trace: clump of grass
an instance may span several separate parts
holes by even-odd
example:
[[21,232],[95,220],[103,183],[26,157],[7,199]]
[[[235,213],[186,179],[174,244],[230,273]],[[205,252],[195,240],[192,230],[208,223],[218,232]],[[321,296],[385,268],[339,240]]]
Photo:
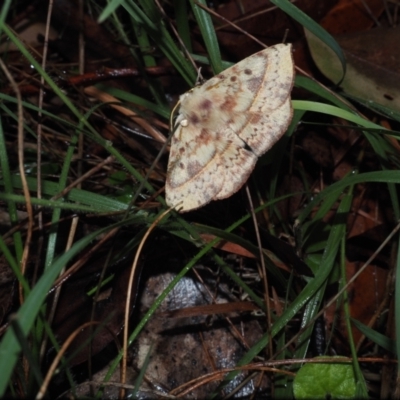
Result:
[[[302,359],[307,356],[314,324],[328,295],[327,289],[331,281],[340,281],[342,289],[346,282],[345,261],[347,229],[358,185],[378,184],[387,194],[393,211],[392,226],[399,220],[397,185],[400,179],[397,153],[388,138],[398,135],[363,117],[353,105],[308,77],[298,74],[295,86],[305,90],[316,100],[293,100],[294,116],[285,138],[260,162],[270,163],[268,183],[258,179],[257,171],[251,184],[261,200],[254,211],[258,224],[270,233],[291,232],[293,221],[281,218],[278,205],[284,198],[296,196],[297,192],[278,195],[277,187],[282,177],[278,166],[284,166],[290,141],[300,122],[318,120],[320,114],[328,124],[337,117],[362,134],[365,145],[372,154],[374,170],[363,172],[357,166],[363,166],[362,153],[351,174],[315,193],[309,188],[300,193],[304,206],[296,211],[296,236],[299,249],[312,274],[303,280],[282,272],[265,250],[260,253],[258,240],[243,237],[241,229],[246,231],[253,214],[244,209],[241,215],[225,213],[220,221],[206,210],[190,215],[182,215],[172,212],[160,219],[166,208],[161,190],[165,173],[161,144],[152,144],[149,153],[159,162],[153,164],[134,153],[137,158],[130,158],[121,143],[114,144],[99,134],[98,116],[115,104],[80,102],[74,87],[65,88],[41,64],[7,24],[11,17],[11,1],[6,1],[1,8],[0,29],[3,40],[12,43],[43,84],[62,105],[62,113],[55,113],[48,104],[39,106],[30,97],[21,95],[7,62],[8,51],[2,53],[3,82],[0,97],[0,161],[1,165],[0,200],[16,229],[0,238],[0,249],[19,286],[19,301],[11,325],[4,322],[0,347],[0,394],[17,397],[34,395],[44,381],[42,342],[49,339],[56,350],[60,348],[47,315],[51,307],[49,292],[64,268],[75,263],[107,234],[111,243],[119,233],[131,232],[130,240],[121,242],[118,252],[108,258],[131,257],[152,225],[172,240],[187,242],[192,246],[192,257],[129,335],[129,343],[133,343],[153,313],[182,277],[200,260],[207,256],[263,311],[267,306],[259,287],[246,284],[215,247],[222,239],[237,244],[250,252],[267,266],[270,281],[276,282],[276,290],[287,297],[281,313],[272,313],[272,321],[257,344],[251,347],[238,363],[238,367],[249,365],[268,347],[277,360]],[[175,0],[168,16],[160,10],[158,2],[143,0],[127,2],[110,1],[104,9],[90,2],[86,4],[111,33],[125,44],[145,83],[147,96],[128,93],[103,83],[96,88],[123,102],[140,117],[158,122],[161,127],[168,123],[170,105],[160,80],[148,74],[164,56],[188,87],[195,85],[198,71],[188,58],[200,59],[193,53],[192,23],[196,26],[202,37],[209,65],[214,73],[221,72],[224,67],[214,21],[204,8],[205,2]],[[345,61],[339,47],[331,36],[288,1],[273,1],[277,6],[319,37],[336,52],[345,69]],[[76,216],[96,215],[101,222],[91,233],[74,238],[64,251],[66,239],[60,228],[64,219]],[[359,395],[365,397],[367,392],[352,338],[349,334],[350,348]],[[61,135],[56,145],[38,146],[38,124]],[[277,387],[275,394],[286,398],[292,395],[292,377],[276,378]],[[83,155],[90,146],[98,146],[101,150],[95,166],[83,163]],[[39,174],[35,158],[24,143],[35,144],[45,161]],[[40,255],[30,246],[37,227],[44,233]],[[33,280],[28,257],[30,253],[41,259],[37,277]],[[107,381],[120,362],[122,351],[110,365]],[[232,371],[224,377],[220,390],[235,377],[239,371]],[[386,339],[366,329],[366,334],[387,346]],[[300,333],[285,329],[297,317]],[[340,294],[346,318],[350,317],[343,289]],[[17,211],[22,205],[28,213],[22,224]],[[212,235],[213,240],[204,243],[204,234]],[[84,172],[88,179],[76,181]],[[18,141],[18,156],[12,145]],[[99,159],[113,156],[101,165]],[[70,368],[65,361],[62,366],[67,372]],[[101,184],[90,179],[100,177]],[[270,220],[275,222],[275,229],[271,228]],[[398,121],[398,116],[386,110]],[[71,391],[74,383],[70,374]]]

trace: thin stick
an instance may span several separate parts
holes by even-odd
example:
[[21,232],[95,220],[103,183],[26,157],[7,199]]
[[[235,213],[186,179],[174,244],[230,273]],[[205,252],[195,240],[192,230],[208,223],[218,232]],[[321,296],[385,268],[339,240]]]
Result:
[[48,371],[41,387],[39,391],[36,396],[36,400],[39,400],[43,398],[52,377],[59,362],[64,354],[67,350],[69,346],[78,334],[82,332],[83,329],[90,326],[100,324],[96,321],[89,321],[78,327],[68,338],[64,343],[57,355],[53,361]]
[[[270,337],[270,330],[272,325],[272,321],[270,307],[270,300],[268,282],[265,263],[258,226],[253,204],[248,184],[246,184],[246,192],[248,199],[250,207],[250,211],[252,216],[254,228],[255,230],[258,247],[262,273],[261,272],[264,288],[264,299],[266,307],[267,325],[267,332]],[[269,356],[272,356],[273,353],[272,342],[273,341],[269,340]]]
[[[128,284],[127,301],[126,299],[125,316],[123,338],[123,350],[121,372],[121,383],[123,386],[126,382],[127,354],[128,346],[128,335],[129,323],[130,307],[132,291],[133,282],[138,263],[139,257],[146,241],[150,234],[162,219],[166,215],[174,208],[171,207],[156,218],[144,235],[139,245],[133,262]],[[120,393],[120,398],[125,398],[125,388],[122,387]]]
[[[28,217],[27,235],[22,256],[20,263],[21,267],[21,273],[24,274],[27,261],[29,257],[29,250],[31,241],[34,222],[32,205],[31,202],[31,198],[25,173],[24,164],[24,139],[23,116],[22,100],[20,91],[16,82],[1,58],[0,59],[0,66],[11,84],[16,94],[17,99],[18,121],[18,152],[19,170],[24,194],[26,201],[26,206]],[[21,284],[19,284],[19,295],[21,304],[23,303],[24,299],[23,289]]]

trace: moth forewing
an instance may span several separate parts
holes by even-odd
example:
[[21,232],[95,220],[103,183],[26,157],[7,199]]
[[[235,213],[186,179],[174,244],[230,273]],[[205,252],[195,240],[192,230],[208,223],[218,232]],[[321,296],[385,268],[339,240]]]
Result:
[[290,44],[279,44],[261,51],[245,59],[181,96],[179,102],[178,115],[175,121],[175,131],[171,140],[171,148],[166,181],[166,203],[171,206],[179,206],[180,213],[201,207],[212,200],[227,198],[241,188],[254,168],[257,158],[269,149],[285,132],[292,118],[292,112],[290,96],[294,78],[294,68]]

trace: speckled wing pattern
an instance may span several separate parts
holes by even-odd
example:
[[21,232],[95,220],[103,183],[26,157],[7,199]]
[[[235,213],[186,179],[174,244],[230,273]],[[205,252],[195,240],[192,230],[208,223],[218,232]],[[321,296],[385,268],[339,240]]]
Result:
[[294,68],[290,44],[278,44],[261,51],[245,59],[211,79],[181,96],[179,107],[179,113],[174,126],[175,131],[172,137],[166,184],[166,203],[181,212],[189,211],[200,207],[213,200],[227,198],[240,189],[252,171],[258,158],[275,144],[286,130],[292,118],[292,111],[290,95],[294,78]]

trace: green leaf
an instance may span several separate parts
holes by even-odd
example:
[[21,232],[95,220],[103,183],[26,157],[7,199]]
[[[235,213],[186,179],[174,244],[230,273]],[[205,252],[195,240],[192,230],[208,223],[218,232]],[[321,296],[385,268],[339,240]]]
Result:
[[[295,378],[293,388],[295,399],[350,399],[355,398],[356,386],[355,377],[351,363],[338,363],[337,360],[343,357],[331,357],[332,363],[327,364],[321,363],[309,363],[305,365],[300,369]],[[316,357],[319,358],[325,359],[328,357]]]

